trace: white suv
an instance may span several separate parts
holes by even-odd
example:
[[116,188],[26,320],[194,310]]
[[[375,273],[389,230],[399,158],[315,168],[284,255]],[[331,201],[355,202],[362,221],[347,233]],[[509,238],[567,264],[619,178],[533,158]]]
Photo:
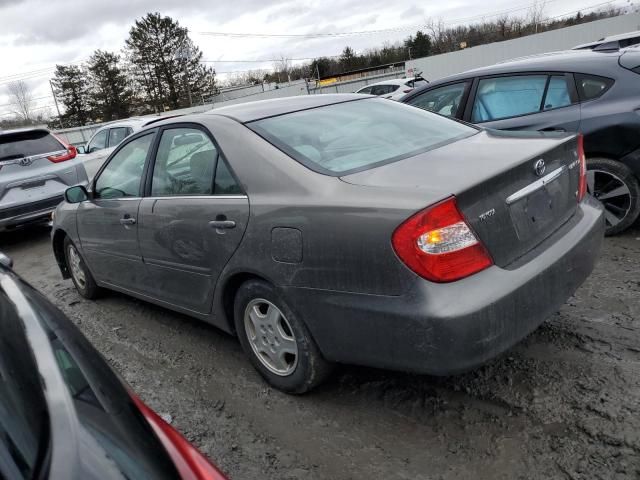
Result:
[[387,80],[368,85],[356,91],[355,93],[375,95],[394,100],[398,100],[414,89],[428,84],[429,82],[420,77],[412,77],[408,78]]

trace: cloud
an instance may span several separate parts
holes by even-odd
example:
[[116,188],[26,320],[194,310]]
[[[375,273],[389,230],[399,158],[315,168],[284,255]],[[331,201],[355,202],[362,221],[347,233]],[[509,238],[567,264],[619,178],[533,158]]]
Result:
[[411,5],[410,7],[403,12],[400,16],[404,19],[414,19],[419,22],[425,16],[425,12],[422,8],[415,5]]

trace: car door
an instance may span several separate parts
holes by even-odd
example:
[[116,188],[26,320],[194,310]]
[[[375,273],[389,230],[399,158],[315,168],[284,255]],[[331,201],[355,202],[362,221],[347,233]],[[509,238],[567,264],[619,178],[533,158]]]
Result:
[[249,218],[249,202],[232,173],[226,160],[220,152],[208,130],[193,124],[165,127],[161,132],[152,172],[147,185],[148,196],[142,200],[139,213],[139,233],[141,252],[152,279],[153,297],[178,307],[205,314],[211,311],[214,289],[219,275],[241,241]]
[[155,133],[150,131],[133,138],[122,145],[99,172],[91,185],[90,199],[80,204],[77,211],[77,228],[85,260],[96,280],[134,292],[144,293],[148,290],[149,280],[138,245],[138,208],[140,204],[145,166],[150,153]]
[[530,74],[513,74],[479,78],[474,83],[472,94],[463,119],[487,128],[506,130],[528,130],[577,132],[580,122],[580,108],[572,74],[556,73],[532,73]]
[[419,108],[446,116],[456,118],[461,118],[464,111],[465,104],[471,84],[471,80],[467,80],[435,87],[424,91],[410,98],[404,102]]

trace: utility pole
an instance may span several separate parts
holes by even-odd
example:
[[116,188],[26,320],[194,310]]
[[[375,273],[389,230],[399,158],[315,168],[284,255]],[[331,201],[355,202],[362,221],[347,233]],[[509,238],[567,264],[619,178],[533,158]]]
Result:
[[63,125],[59,108],[55,92],[51,79],[49,79],[49,82],[51,89],[54,102],[58,116],[58,120],[60,125],[60,128],[64,128]]

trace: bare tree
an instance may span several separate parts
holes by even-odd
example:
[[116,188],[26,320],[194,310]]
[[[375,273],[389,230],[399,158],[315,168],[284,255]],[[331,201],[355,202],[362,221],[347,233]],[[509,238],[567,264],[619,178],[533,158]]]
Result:
[[8,84],[7,88],[13,107],[15,108],[14,113],[20,116],[23,120],[27,121],[31,120],[33,101],[33,96],[31,90],[24,80],[19,80]]
[[546,0],[535,0],[529,9],[527,14],[527,18],[530,23],[534,28],[535,33],[538,33],[538,28],[543,24],[546,19],[545,11],[546,5]]
[[283,80],[281,74],[284,78],[284,81],[288,81],[290,72],[292,67],[291,60],[283,55],[281,55],[279,60],[275,61],[273,65],[274,71],[278,78],[280,84]]

